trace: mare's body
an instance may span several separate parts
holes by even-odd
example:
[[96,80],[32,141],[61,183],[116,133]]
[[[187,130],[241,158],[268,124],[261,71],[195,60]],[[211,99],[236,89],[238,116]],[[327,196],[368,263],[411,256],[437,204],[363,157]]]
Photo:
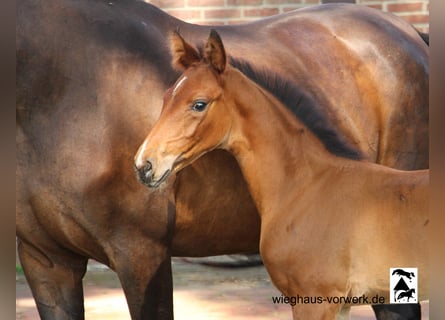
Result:
[[[427,243],[429,170],[402,171],[360,160],[352,160],[332,153],[329,146],[335,143],[340,151],[342,142],[332,137],[319,137],[310,129],[320,116],[313,110],[306,125],[278,100],[239,71],[228,65],[224,48],[218,34],[213,31],[206,46],[203,59],[179,36],[173,38],[174,63],[186,69],[174,86],[166,92],[161,116],[139,150],[135,158],[142,180],[150,186],[157,187],[173,172],[178,172],[208,152],[217,148],[224,149],[235,155],[261,217],[260,253],[273,282],[282,293],[289,297],[371,297],[378,295],[389,301],[389,269],[394,266],[414,266],[418,268],[419,299],[428,298],[428,264]],[[349,319],[349,305],[325,302],[313,304],[298,304],[292,308],[294,319]]]
[[[17,118],[16,133],[17,155],[16,192],[17,231],[19,255],[42,319],[83,319],[82,279],[88,259],[92,258],[109,266],[117,272],[127,298],[132,319],[172,317],[170,254],[195,256],[258,251],[259,219],[235,160],[225,152],[213,152],[179,175],[174,190],[176,203],[169,205],[171,187],[153,193],[138,183],[133,173],[133,155],[159,115],[164,90],[172,84],[179,74],[171,68],[167,43],[168,33],[178,28],[190,39],[201,40],[210,28],[188,24],[167,15],[151,5],[138,1],[82,1],[60,0],[36,1],[20,0],[17,4]],[[327,6],[270,18],[249,25],[218,27],[235,57],[244,57],[260,68],[272,68],[300,83],[315,105],[319,105],[366,159],[409,170],[427,166],[428,64],[428,48],[412,27],[393,16],[362,8]],[[339,90],[332,81],[348,84],[347,90]],[[364,82],[371,74],[375,82]],[[351,32],[352,20],[358,25]],[[410,127],[408,134],[400,128]],[[334,41],[334,32],[341,41]]]

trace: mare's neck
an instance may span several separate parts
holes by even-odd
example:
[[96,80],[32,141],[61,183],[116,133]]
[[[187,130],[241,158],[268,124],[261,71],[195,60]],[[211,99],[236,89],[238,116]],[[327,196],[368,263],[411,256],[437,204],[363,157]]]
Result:
[[279,208],[283,201],[293,201],[305,188],[309,187],[314,176],[319,176],[337,162],[337,158],[328,152],[316,136],[294,115],[273,96],[239,73],[234,69],[226,82],[227,89],[241,92],[229,102],[231,112],[234,112],[231,132],[227,142],[227,149],[234,154],[240,166],[263,220],[265,215]]

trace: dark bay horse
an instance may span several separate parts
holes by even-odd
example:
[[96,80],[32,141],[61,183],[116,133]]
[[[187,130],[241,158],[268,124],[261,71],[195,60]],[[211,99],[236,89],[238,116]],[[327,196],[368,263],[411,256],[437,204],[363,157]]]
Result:
[[[133,155],[159,115],[164,91],[173,84],[179,74],[171,66],[167,37],[176,28],[198,45],[211,28],[184,23],[141,1],[19,0],[17,4],[16,53],[17,63],[16,150],[16,217],[19,256],[42,319],[83,319],[83,301],[82,280],[88,259],[94,259],[111,267],[119,276],[133,319],[161,318],[170,319],[172,315],[171,255],[199,256],[258,251],[260,223],[256,209],[234,158],[224,151],[213,151],[179,174],[174,184],[159,191],[149,191],[136,180],[133,170]],[[217,27],[234,57],[251,61],[258,69],[271,69],[299,83],[314,108],[321,108],[350,143],[368,160],[404,169],[428,167],[428,48],[413,28],[396,17],[358,6],[327,5],[294,12],[239,26]]]
[[[185,69],[178,81],[165,93],[162,114],[136,155],[136,164],[142,173],[141,178],[149,186],[158,187],[174,172],[178,172],[215,148],[227,150],[234,155],[239,164],[261,218],[260,254],[274,284],[286,297],[321,297],[328,300],[333,297],[383,296],[389,301],[390,282],[389,271],[392,266],[416,266],[419,270],[419,298],[428,298],[428,257],[427,250],[429,170],[403,171],[365,161],[349,159],[338,155],[349,148],[333,136],[325,136],[313,129],[323,116],[316,109],[300,106],[295,115],[273,95],[230,65],[221,39],[216,31],[212,30],[202,56],[178,35],[172,37],[173,63]],[[301,304],[293,307],[293,319],[310,320],[349,319],[350,304],[323,303]],[[285,88],[292,94],[299,89],[288,84]],[[335,144],[335,153],[329,150]],[[411,293],[397,297],[410,297]]]

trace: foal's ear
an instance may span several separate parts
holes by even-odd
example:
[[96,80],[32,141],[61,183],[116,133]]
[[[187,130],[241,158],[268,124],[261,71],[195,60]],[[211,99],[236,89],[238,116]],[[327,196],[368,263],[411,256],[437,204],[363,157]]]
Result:
[[172,56],[172,64],[175,69],[182,71],[186,69],[196,62],[200,62],[200,56],[197,50],[192,46],[185,41],[180,34],[179,31],[176,31],[171,34],[170,39],[171,50]]
[[218,73],[223,73],[226,67],[227,60],[225,50],[221,39],[219,35],[216,31],[212,29],[205,48],[205,58],[212,66]]

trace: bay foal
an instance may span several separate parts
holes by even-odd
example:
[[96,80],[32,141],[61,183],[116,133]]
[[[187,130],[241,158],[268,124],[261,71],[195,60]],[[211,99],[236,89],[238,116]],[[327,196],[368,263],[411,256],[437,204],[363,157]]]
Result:
[[[172,42],[174,65],[185,70],[173,87],[166,92],[161,116],[136,155],[137,163],[144,163],[146,179],[151,187],[157,187],[173,172],[179,171],[207,152],[217,148],[226,149],[234,155],[240,166],[261,217],[260,253],[273,282],[284,295],[306,297],[355,297],[381,295],[388,301],[390,267],[418,267],[419,299],[425,299],[427,290],[427,249],[426,239],[428,220],[428,170],[405,172],[370,163],[337,157],[327,150],[328,139],[322,141],[278,100],[239,71],[229,65],[222,41],[216,32],[212,30],[202,56],[178,34],[172,35]],[[294,319],[321,319],[348,318],[349,305],[323,303],[313,304],[297,304],[293,309]],[[316,121],[316,114],[308,117]]]

